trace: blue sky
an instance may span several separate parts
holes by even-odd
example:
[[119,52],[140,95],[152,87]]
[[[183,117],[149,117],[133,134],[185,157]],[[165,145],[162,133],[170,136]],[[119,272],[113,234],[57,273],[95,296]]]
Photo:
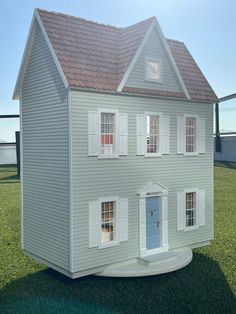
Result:
[[[236,42],[235,38],[236,22],[235,14],[236,10],[236,0],[116,0],[46,0],[0,0],[0,36],[1,40],[0,53],[0,114],[9,114],[18,113],[18,102],[11,99],[29,28],[34,8],[37,7],[70,14],[101,22],[118,26],[126,26],[155,15],[159,22],[166,37],[184,41],[193,56],[218,96],[224,96],[236,92]],[[220,121],[222,130],[236,130],[236,100],[221,104]],[[11,120],[0,120],[0,139],[14,140],[13,129],[18,129],[18,122]]]

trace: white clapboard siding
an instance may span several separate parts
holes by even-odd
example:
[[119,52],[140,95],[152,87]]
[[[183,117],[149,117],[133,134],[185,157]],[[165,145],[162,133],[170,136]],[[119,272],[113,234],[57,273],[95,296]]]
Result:
[[163,226],[162,225],[163,230],[163,234],[162,243],[163,246],[168,245],[168,198],[167,196],[163,196],[162,199],[162,216],[163,216],[162,220]]
[[198,215],[199,219],[198,224],[200,226],[204,226],[205,224],[205,190],[199,190],[198,195],[198,209],[199,213]]
[[128,155],[128,114],[126,113],[120,113],[119,116],[119,124],[120,136],[120,140],[119,142],[120,146],[119,155]]
[[185,193],[183,192],[178,192],[177,195],[177,231],[183,230],[184,228],[184,216],[185,200]]
[[161,125],[163,129],[162,129],[161,133],[162,137],[161,139],[162,147],[161,153],[164,154],[169,154],[170,152],[170,117],[168,116],[163,116]]
[[198,131],[197,130],[198,138],[198,153],[205,153],[205,143],[206,139],[205,134],[206,130],[205,132],[205,119],[203,118],[198,118],[198,129],[197,127]]
[[145,115],[143,114],[137,114],[136,117],[136,143],[137,155],[144,155],[145,153],[145,149],[144,145],[145,141]]
[[89,203],[89,248],[96,247],[98,246],[99,226],[99,215],[98,217],[99,210],[99,206],[98,201],[92,201],[90,202]]
[[88,114],[88,155],[91,156],[97,156],[98,154],[98,130],[97,115],[97,111],[89,111]]
[[120,207],[119,216],[120,223],[119,238],[120,242],[127,241],[128,241],[128,199],[124,198],[121,198],[119,203]]
[[177,154],[183,154],[185,150],[185,122],[184,117],[180,116],[178,116],[177,119]]

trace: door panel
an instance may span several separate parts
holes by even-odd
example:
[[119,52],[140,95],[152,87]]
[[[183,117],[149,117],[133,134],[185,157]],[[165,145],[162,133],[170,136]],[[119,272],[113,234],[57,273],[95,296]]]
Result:
[[146,248],[149,249],[154,249],[160,247],[160,197],[149,197],[147,198],[146,199]]

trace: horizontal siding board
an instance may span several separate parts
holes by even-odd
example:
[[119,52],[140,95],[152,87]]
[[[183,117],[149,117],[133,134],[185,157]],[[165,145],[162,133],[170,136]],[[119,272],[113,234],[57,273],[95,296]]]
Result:
[[68,270],[69,248],[69,198],[68,129],[68,105],[67,100],[68,96],[46,43],[40,30],[37,24],[36,24],[34,41],[26,70],[22,91],[22,122],[23,130],[22,132],[23,144],[23,233],[24,249],[58,266]]
[[[212,105],[196,103],[146,98],[142,98],[79,92],[73,91],[72,96],[72,131],[73,145],[72,154],[73,174],[72,178],[73,194],[73,250],[75,271],[119,261],[125,259],[138,257],[139,251],[139,220],[138,213],[139,205],[137,192],[148,182],[156,180],[165,186],[169,191],[168,201],[169,209],[169,243],[171,248],[187,245],[207,240],[212,237],[212,210],[213,206],[212,197],[213,166],[212,161],[212,132],[213,128],[212,115]],[[129,241],[121,243],[118,247],[106,249],[88,248],[88,202],[101,197],[112,196],[116,195],[129,200]],[[120,112],[128,113],[128,156],[122,156],[118,159],[99,159],[95,157],[88,157],[87,127],[87,117],[88,111],[93,111],[98,108],[119,109]],[[142,156],[136,156],[136,114],[146,112],[144,111],[159,112],[170,116],[170,154],[159,158],[146,158]],[[200,228],[199,232],[176,232],[176,225],[177,210],[176,205],[176,192],[190,186],[205,189],[208,196],[206,200],[206,225]],[[198,114],[206,119],[206,153],[196,157],[189,157],[176,155],[176,130],[177,116],[185,113]]]

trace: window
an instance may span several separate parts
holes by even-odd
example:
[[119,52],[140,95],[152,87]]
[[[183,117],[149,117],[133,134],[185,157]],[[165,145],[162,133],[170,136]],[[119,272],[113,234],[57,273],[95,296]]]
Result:
[[121,198],[117,197],[105,197],[94,200],[89,202],[89,248],[96,247],[100,249],[103,249],[119,245],[120,242],[128,241],[128,198]]
[[196,135],[197,127],[197,118],[195,117],[186,117],[186,153],[195,153],[197,150],[196,140],[197,134]]
[[88,156],[96,156],[99,158],[117,158],[120,156],[124,156],[128,155],[128,114],[126,113],[120,112],[116,109],[99,109],[96,111],[88,111]]
[[147,154],[155,154],[159,153],[159,116],[155,115],[148,115],[146,116],[147,134],[146,138],[147,148]]
[[145,61],[145,79],[149,81],[157,82],[161,82],[162,79],[161,74],[161,61],[156,59],[146,58]]
[[115,153],[115,113],[106,113],[102,112],[101,115],[101,154],[104,155],[114,155]]
[[112,202],[102,202],[101,205],[101,242],[102,244],[106,244],[116,240],[116,232],[115,228],[116,222],[116,205],[115,201],[110,201]]
[[196,226],[196,192],[190,192],[186,193],[186,228],[194,226]]

